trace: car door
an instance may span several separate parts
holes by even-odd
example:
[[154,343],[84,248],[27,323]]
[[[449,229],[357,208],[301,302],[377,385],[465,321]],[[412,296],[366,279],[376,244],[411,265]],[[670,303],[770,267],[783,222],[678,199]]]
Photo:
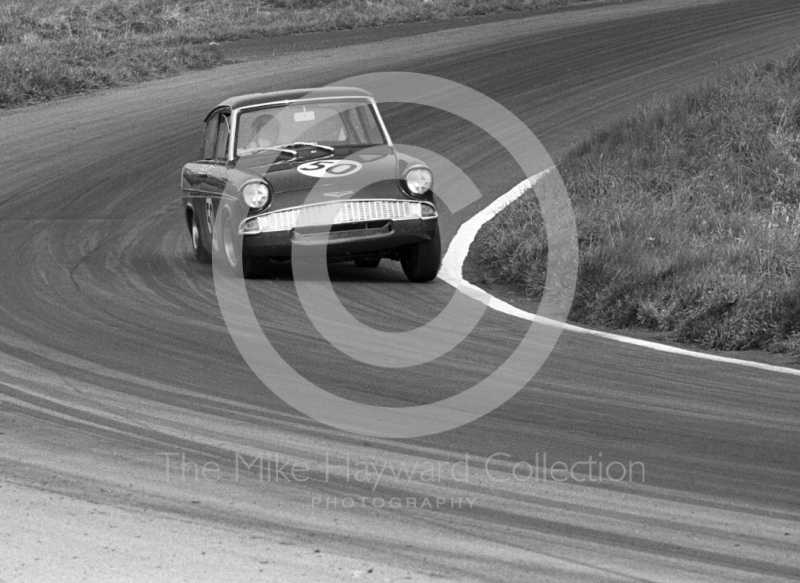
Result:
[[214,246],[214,224],[224,190],[228,180],[228,156],[231,130],[230,119],[230,112],[225,110],[214,111],[207,119],[201,150],[201,159],[184,167],[182,179],[185,194],[188,198],[187,203],[191,207],[201,232],[204,245],[209,250]]

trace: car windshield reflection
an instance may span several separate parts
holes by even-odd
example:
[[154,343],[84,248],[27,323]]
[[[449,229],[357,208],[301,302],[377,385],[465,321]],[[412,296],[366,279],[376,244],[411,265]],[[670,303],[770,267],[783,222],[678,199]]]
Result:
[[367,147],[387,143],[371,105],[367,102],[347,100],[324,100],[307,103],[295,103],[290,105],[255,108],[241,112],[238,117],[236,156],[245,156],[274,151],[296,158],[300,149],[306,150],[319,149],[318,156],[330,155],[338,147]]

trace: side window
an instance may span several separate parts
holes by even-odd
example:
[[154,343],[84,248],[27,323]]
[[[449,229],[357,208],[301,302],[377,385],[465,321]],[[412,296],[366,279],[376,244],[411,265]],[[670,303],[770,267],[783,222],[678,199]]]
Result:
[[219,130],[217,134],[216,147],[214,159],[223,160],[227,158],[229,137],[230,133],[230,116],[227,114],[221,114],[219,117]]
[[361,121],[356,113],[356,109],[350,109],[342,112],[342,118],[346,121],[351,133],[355,139],[353,141],[360,144],[368,143]]
[[367,141],[368,143],[377,144],[381,144],[386,143],[383,134],[371,106],[362,106],[356,110],[365,132]]
[[201,155],[203,160],[210,160],[214,158],[219,117],[220,116],[216,115],[211,117],[206,124],[203,141],[202,151]]

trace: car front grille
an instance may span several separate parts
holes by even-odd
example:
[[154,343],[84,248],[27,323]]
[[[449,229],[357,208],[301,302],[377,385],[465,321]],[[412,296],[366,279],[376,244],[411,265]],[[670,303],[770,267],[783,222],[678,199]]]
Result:
[[243,234],[286,231],[299,227],[308,227],[387,220],[406,220],[435,218],[437,214],[433,205],[420,201],[390,200],[347,200],[349,201],[334,202],[276,211],[257,217],[258,230],[253,224],[254,219],[247,219],[242,230]]

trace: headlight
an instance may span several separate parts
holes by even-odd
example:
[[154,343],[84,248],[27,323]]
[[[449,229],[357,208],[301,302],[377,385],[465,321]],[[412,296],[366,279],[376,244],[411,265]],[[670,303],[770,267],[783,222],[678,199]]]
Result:
[[268,184],[261,182],[253,182],[245,186],[242,193],[244,201],[250,208],[257,209],[263,208],[270,202],[271,194],[271,190]]
[[431,189],[432,183],[432,173],[426,168],[418,168],[411,168],[405,175],[404,179],[406,187],[409,193],[417,196],[422,195]]

